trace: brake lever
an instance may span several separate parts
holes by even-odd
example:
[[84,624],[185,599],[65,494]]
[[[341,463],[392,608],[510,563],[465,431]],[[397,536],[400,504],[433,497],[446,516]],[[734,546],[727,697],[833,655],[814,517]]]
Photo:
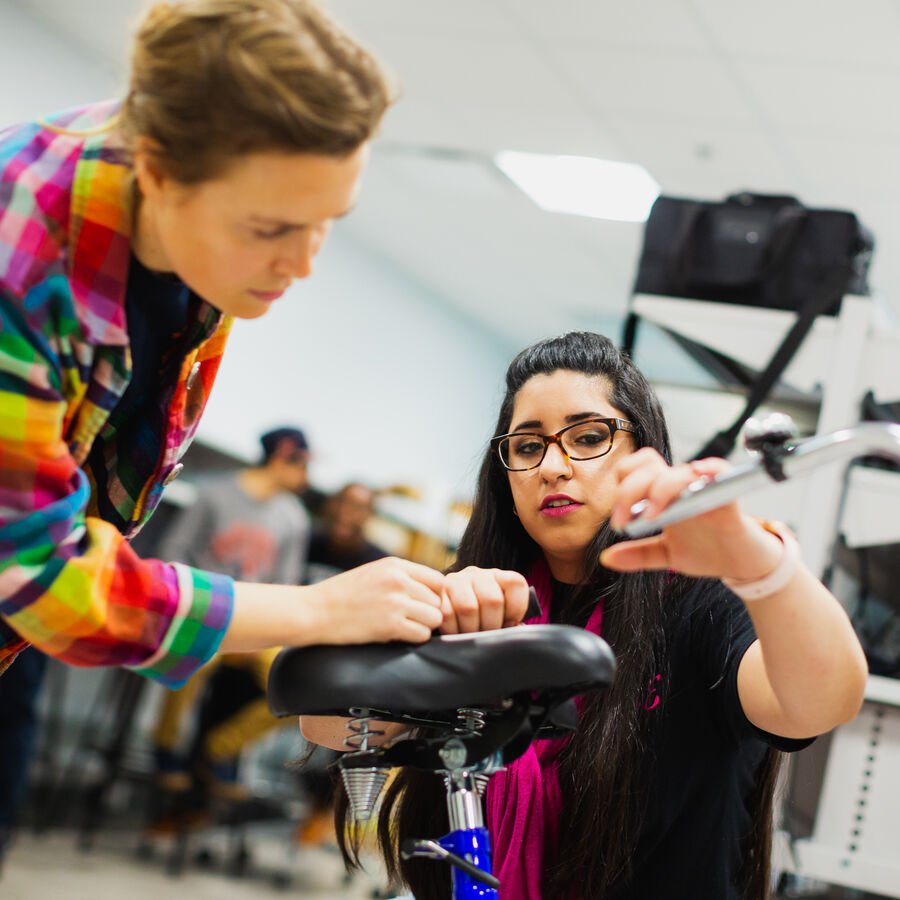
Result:
[[403,842],[400,855],[405,859],[416,858],[427,858],[444,861],[468,874],[473,878],[496,890],[500,888],[499,879],[475,865],[461,856],[448,850],[435,840],[426,840],[408,839]]
[[526,620],[532,618],[540,617],[542,613],[542,609],[538,600],[536,591],[534,587],[530,585],[529,590],[529,599],[527,608],[523,618]]

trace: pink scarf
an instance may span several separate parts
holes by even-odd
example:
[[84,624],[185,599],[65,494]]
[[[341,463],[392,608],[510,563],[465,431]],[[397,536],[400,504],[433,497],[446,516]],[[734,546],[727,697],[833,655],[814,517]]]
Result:
[[[557,768],[557,756],[569,738],[534,742],[526,753],[489,781],[486,795],[487,825],[492,844],[493,872],[501,881],[500,900],[542,900],[541,883],[544,857],[554,858],[556,853],[558,825],[562,804]],[[527,620],[526,624],[548,624],[552,594],[551,575],[545,561],[539,560],[528,575],[528,582],[535,588],[542,611],[540,616]],[[598,603],[585,628],[599,635],[602,617],[602,603]],[[580,697],[576,701],[580,709]]]

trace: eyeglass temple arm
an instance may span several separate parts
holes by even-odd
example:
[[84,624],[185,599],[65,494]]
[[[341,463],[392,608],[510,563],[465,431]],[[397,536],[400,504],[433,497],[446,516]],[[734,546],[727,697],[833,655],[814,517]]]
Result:
[[719,507],[750,493],[771,485],[772,481],[800,475],[826,464],[871,455],[878,456],[900,464],[900,424],[876,423],[863,423],[853,427],[806,439],[778,453],[777,472],[773,473],[772,460],[764,458],[740,465],[713,478],[701,478],[689,485],[669,507],[652,520],[641,517],[648,504],[645,499],[631,507],[632,519],[622,530],[630,538],[639,538],[656,532],[665,527]]

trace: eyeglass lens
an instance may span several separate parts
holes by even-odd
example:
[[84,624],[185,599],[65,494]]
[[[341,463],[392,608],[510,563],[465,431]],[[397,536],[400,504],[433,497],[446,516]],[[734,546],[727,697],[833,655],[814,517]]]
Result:
[[[609,426],[601,422],[591,421],[575,425],[565,430],[559,436],[563,450],[571,459],[584,460],[603,456],[610,448],[612,436]],[[549,442],[543,435],[524,433],[505,438],[498,447],[503,463],[511,469],[524,469],[539,465],[545,453],[545,449]]]

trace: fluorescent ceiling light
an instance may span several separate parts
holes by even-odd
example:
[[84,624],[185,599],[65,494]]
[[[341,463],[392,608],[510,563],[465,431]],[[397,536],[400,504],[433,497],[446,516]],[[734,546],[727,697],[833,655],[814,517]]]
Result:
[[640,222],[646,221],[653,203],[660,192],[660,186],[644,168],[639,165],[587,157],[552,155],[501,150],[495,157],[496,165],[543,210],[621,221]]

